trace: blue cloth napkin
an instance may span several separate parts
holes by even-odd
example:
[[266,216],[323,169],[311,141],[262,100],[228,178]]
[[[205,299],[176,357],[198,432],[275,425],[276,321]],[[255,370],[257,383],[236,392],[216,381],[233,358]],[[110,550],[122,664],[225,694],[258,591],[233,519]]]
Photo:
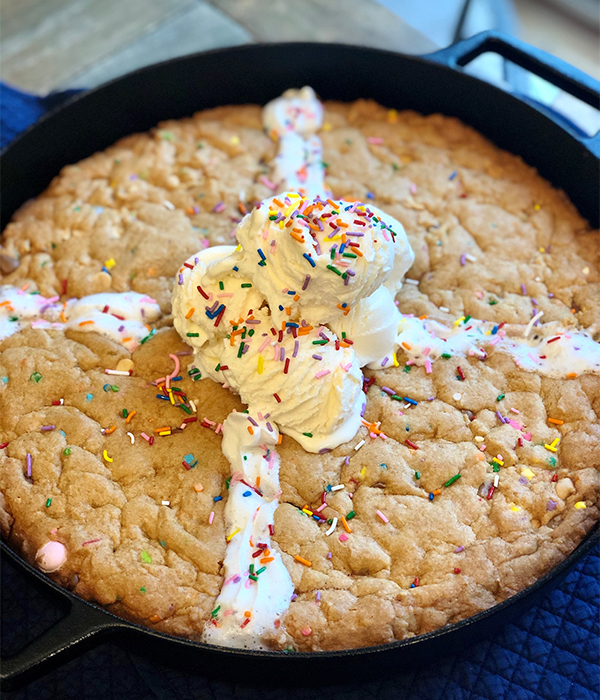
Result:
[[[582,559],[561,585],[528,611],[517,623],[507,625],[498,636],[461,650],[433,665],[374,682],[354,682],[349,678],[339,678],[339,685],[314,688],[278,689],[261,687],[259,682],[236,684],[225,681],[210,681],[202,677],[201,667],[185,673],[106,642],[18,692],[5,695],[13,700],[91,700],[95,698],[133,700],[180,700],[209,698],[213,700],[393,700],[561,700],[598,700],[600,685],[600,633],[599,616],[600,590],[600,556],[594,551]],[[2,562],[2,653],[14,653],[30,638],[36,625],[42,622],[41,630],[60,617],[56,605],[30,586],[28,577],[13,565]],[[0,136],[3,147],[19,133],[75,92],[59,93],[43,98],[3,85],[0,103]]]

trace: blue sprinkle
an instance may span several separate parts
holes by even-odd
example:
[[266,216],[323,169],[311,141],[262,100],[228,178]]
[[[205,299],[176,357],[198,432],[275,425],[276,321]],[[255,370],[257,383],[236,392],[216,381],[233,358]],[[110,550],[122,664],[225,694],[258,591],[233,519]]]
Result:
[[375,197],[374,193],[370,191],[369,190],[366,194],[366,197],[369,199],[374,199]]
[[316,266],[316,263],[308,253],[304,253],[303,256],[310,264],[313,268]]
[[102,206],[95,206],[94,209],[96,213],[100,214],[104,211],[104,207]]
[[434,495],[431,491],[429,494],[429,500],[432,501],[434,500]]
[[418,403],[417,401],[407,397],[403,397],[404,401],[405,401],[410,404],[415,405],[419,404]]
[[86,399],[87,401],[91,401],[93,398],[93,394],[89,393],[87,394],[86,395]]
[[191,453],[186,455],[185,455],[183,459],[189,464],[191,464],[194,460],[195,459],[193,454]]
[[257,251],[262,260],[265,261],[266,259],[264,254],[262,250],[259,248]]
[[102,267],[102,271],[110,275],[111,277],[111,274],[108,269],[104,266]]
[[453,171],[449,177],[449,180],[453,180],[457,175],[458,174],[457,171]]
[[103,390],[106,392],[111,390],[111,386],[110,384],[106,384],[104,385],[103,386]]
[[222,496],[216,496],[218,497],[214,497],[213,500],[215,502],[221,501],[222,500]]
[[411,583],[410,586],[410,588],[415,588],[415,584],[413,583]]
[[173,377],[172,376],[171,381],[180,381],[182,380],[182,376],[178,376],[177,377]]
[[4,376],[0,378],[3,384],[7,384],[9,382],[9,378],[8,376]]
[[330,492],[332,488],[331,484],[328,484],[326,487],[326,491],[329,492]]
[[281,311],[285,310],[284,309],[282,305],[279,305],[279,310]]
[[297,293],[296,292],[291,290],[287,292],[288,295],[293,296]]
[[498,325],[494,326],[491,332],[492,335],[495,335],[498,331]]
[[243,493],[243,497],[247,497],[251,496],[251,491],[247,491]]
[[315,515],[312,516],[315,521],[319,521],[320,520],[319,516]]
[[62,437],[66,437],[66,434],[64,430],[59,430],[59,432],[64,436]]
[[239,268],[236,266],[235,265],[232,269],[237,272],[238,270],[239,272]]
[[169,397],[167,396],[162,395],[157,393],[156,398],[164,400],[170,401]]
[[286,327],[297,328],[299,328],[299,324],[292,322],[287,322],[286,325]]

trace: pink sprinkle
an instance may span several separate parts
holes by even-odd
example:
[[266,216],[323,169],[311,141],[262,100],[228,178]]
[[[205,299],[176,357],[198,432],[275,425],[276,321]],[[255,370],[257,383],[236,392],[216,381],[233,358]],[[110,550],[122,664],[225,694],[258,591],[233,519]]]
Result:
[[213,209],[213,212],[218,213],[220,213],[225,210],[226,206],[223,201],[221,201],[217,203]]
[[339,536],[339,540],[342,542],[344,542],[348,540],[348,537],[346,533],[343,533]]
[[512,419],[508,419],[508,424],[512,426],[515,429],[521,431],[523,426],[519,423],[516,421]]
[[315,374],[315,378],[318,379],[319,379],[329,374],[330,372],[330,370],[321,370]]
[[87,545],[101,541],[100,537],[99,539],[95,539],[84,542],[81,546],[87,546]]
[[202,420],[212,426],[215,426],[216,424],[216,422],[212,421],[205,417]]
[[525,433],[522,435],[523,439],[528,440],[526,441],[531,441],[531,432],[527,432],[529,433]]
[[222,423],[219,423],[216,428],[215,430],[215,434],[219,434],[222,430]]
[[380,145],[384,143],[384,139],[380,137],[367,137],[367,141],[372,144],[375,144]]
[[267,346],[270,342],[270,338],[266,338],[259,348],[258,351],[259,353],[263,351]]
[[214,518],[214,511],[211,511],[208,521],[209,525],[212,525]]
[[277,185],[267,178],[266,176],[262,175],[259,179],[265,186],[272,190],[276,190],[277,189]]
[[388,523],[389,521],[387,517],[379,510],[376,511],[376,512],[378,516],[384,523]]
[[246,589],[250,588],[250,587],[252,583],[251,579],[248,578],[245,583],[245,587]]
[[327,503],[323,503],[322,505],[317,508],[315,512],[317,512],[319,513],[326,508],[328,504]]
[[142,432],[141,435],[146,441],[149,441],[150,439],[150,437],[144,432]]
[[415,183],[410,183],[410,189],[409,187],[411,194],[415,195],[417,192],[417,187]]
[[520,414],[520,411],[518,409],[511,407],[510,409],[513,413],[518,414]]
[[223,585],[227,585],[232,582],[236,578],[237,574],[235,574],[231,576],[226,580],[225,580]]
[[480,449],[481,452],[484,452],[486,448],[486,445],[484,444],[482,444],[479,449]]
[[432,364],[430,360],[428,359],[424,362],[426,373],[428,374],[432,372]]
[[489,344],[493,346],[495,346],[500,340],[500,338],[496,335],[490,342]]
[[301,630],[302,635],[305,636],[309,636],[312,634],[312,630],[310,627],[306,627]]

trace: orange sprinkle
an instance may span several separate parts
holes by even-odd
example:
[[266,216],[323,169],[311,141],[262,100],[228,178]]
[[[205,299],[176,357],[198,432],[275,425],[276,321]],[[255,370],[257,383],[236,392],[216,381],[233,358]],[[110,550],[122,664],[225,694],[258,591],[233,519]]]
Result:
[[188,319],[194,314],[195,310],[195,308],[190,308],[185,317],[187,319]]
[[1,301],[0,306],[10,305],[11,303],[11,302],[7,300],[7,301],[2,302]]
[[286,315],[291,316],[291,307],[286,307],[285,309]]
[[266,564],[271,562],[274,561],[274,557],[265,557],[263,558],[262,558],[258,561],[262,564]]
[[252,426],[248,425],[250,426],[247,426],[247,429],[250,434],[251,435],[255,434],[254,433]]
[[281,433],[278,438],[277,443],[278,445],[282,443],[282,442],[283,437]]
[[330,199],[327,199],[327,203],[328,203],[336,210],[338,205]]
[[294,295],[293,299],[295,300],[293,301],[297,301],[301,298],[300,297],[297,293],[296,295]]
[[247,618],[250,618],[251,616],[251,612],[247,610],[244,612],[244,616]]
[[549,418],[548,417],[548,422],[559,426],[564,424],[564,421],[559,419]]
[[21,287],[21,291],[25,291],[29,287],[29,283],[26,283]]
[[309,334],[312,329],[313,331],[313,326],[302,326],[297,330],[297,335],[301,336]]
[[108,435],[112,433],[116,430],[116,425],[111,426],[113,427],[104,430],[104,434],[107,435]]
[[342,523],[345,529],[348,533],[352,533],[352,530],[345,517],[343,515],[341,519],[342,521]]
[[338,218],[335,223],[340,227],[343,228],[348,228],[348,224],[344,222],[339,218]]
[[90,320],[82,322],[81,322],[77,325],[82,326],[83,326],[91,324],[95,323],[94,322]]
[[439,489],[437,489],[432,492],[434,496],[440,495],[441,494],[441,490]]
[[244,203],[240,201],[238,203],[238,208],[241,214],[243,215],[247,214],[247,209]]
[[567,380],[568,379],[573,379],[577,377],[577,373],[573,372],[566,375]]
[[65,323],[66,323],[66,319],[64,313],[64,311],[61,311],[60,317],[62,322]]
[[310,228],[316,231],[320,231],[321,230],[318,226],[307,220],[305,220],[305,222],[308,226]]
[[352,252],[353,252],[360,257],[363,257],[363,253],[357,248],[352,248]]
[[192,207],[188,207],[186,211],[187,211],[188,214],[193,215],[194,213],[194,209]]
[[294,558],[297,561],[309,567],[313,566],[311,565],[313,564],[309,561],[298,555],[295,555]]
[[155,433],[159,433],[165,431],[169,431],[171,430],[170,426],[166,426],[168,427],[164,427],[157,429],[154,430]]
[[423,320],[427,318],[427,315],[425,314],[421,316],[420,315],[419,320]]
[[261,478],[262,477],[258,476],[256,478],[256,485],[258,489],[260,486]]
[[412,346],[411,344],[406,342],[407,341],[402,341],[402,346],[409,350],[413,347]]
[[275,198],[274,197],[273,202],[280,207],[282,207],[284,206],[282,202],[279,199]]
[[298,241],[299,242],[304,242],[304,237],[299,235],[292,230],[292,232],[290,232],[291,237]]
[[126,418],[126,423],[130,423],[131,420],[137,412],[138,411],[134,410],[129,413],[128,414]]
[[125,343],[132,340],[132,337],[122,338],[122,343]]
[[196,493],[199,493],[203,491],[204,489],[203,485],[199,483],[194,485],[194,489]]
[[284,227],[288,228],[293,225],[293,221],[294,220],[290,219],[284,224]]
[[479,451],[476,455],[476,459],[479,461],[483,461],[485,459],[484,455],[480,452]]
[[149,621],[153,622],[157,622],[161,620],[161,617],[157,614],[153,614],[149,619]]

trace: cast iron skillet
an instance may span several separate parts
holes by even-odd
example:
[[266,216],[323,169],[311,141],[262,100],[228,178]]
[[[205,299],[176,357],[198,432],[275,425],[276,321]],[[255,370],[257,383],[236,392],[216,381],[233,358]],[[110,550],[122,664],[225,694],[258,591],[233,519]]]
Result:
[[[291,86],[312,85],[321,98],[348,101],[371,97],[385,106],[456,116],[483,133],[502,148],[520,155],[555,185],[564,189],[583,215],[596,227],[599,219],[599,178],[600,134],[588,138],[560,116],[525,98],[519,99],[457,70],[484,52],[492,51],[549,81],[592,106],[598,107],[600,83],[547,53],[489,31],[424,57],[411,57],[380,50],[352,46],[303,43],[242,46],[187,56],[144,68],[70,100],[15,140],[2,155],[2,227],[21,204],[40,193],[65,164],[76,162],[128,134],[147,130],[163,119],[185,117],[199,110],[226,104],[265,103]],[[2,543],[3,552],[47,589],[54,589],[70,607],[67,615],[18,654],[2,660],[2,679],[6,690],[57,665],[86,645],[110,634],[139,651],[146,649],[157,658],[175,661],[206,674],[286,682],[327,682],[390,669],[399,670],[442,655],[486,636],[527,610],[535,600],[563,579],[576,562],[594,547],[599,539],[597,526],[571,555],[533,585],[495,607],[437,631],[387,645],[347,651],[293,654],[222,649],[164,634],[121,619],[59,587]]]

